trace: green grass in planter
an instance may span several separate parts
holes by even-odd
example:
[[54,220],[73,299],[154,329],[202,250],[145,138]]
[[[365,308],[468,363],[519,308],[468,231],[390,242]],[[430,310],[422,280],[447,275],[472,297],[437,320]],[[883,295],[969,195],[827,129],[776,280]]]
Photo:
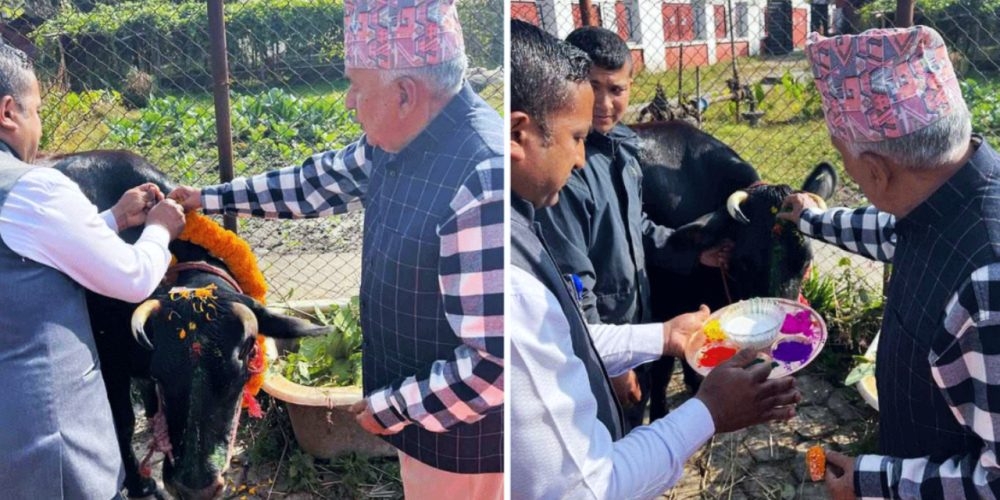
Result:
[[354,296],[348,304],[341,306],[334,306],[325,311],[318,308],[315,310],[316,318],[323,324],[331,327],[331,332],[324,336],[300,339],[299,350],[279,359],[275,369],[292,382],[313,387],[338,387],[359,386],[361,382],[361,353],[362,337],[359,319],[359,309],[358,298]]

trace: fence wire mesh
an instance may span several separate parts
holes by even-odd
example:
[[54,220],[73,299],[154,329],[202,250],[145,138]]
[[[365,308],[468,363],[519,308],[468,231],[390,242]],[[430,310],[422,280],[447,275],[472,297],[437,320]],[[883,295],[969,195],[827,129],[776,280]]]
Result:
[[[626,41],[632,53],[634,76],[629,109],[623,121],[627,124],[652,119],[685,119],[699,122],[702,129],[731,146],[757,169],[764,181],[800,187],[808,173],[820,162],[827,161],[838,169],[841,181],[831,206],[860,206],[867,202],[858,188],[843,171],[842,161],[830,142],[816,90],[803,50],[808,32],[819,31],[827,34],[854,33],[868,28],[892,26],[896,5],[895,0],[868,1],[858,0],[748,0],[590,0],[590,24],[610,29]],[[973,129],[994,143],[1000,136],[1000,34],[1000,6],[995,2],[972,2],[961,0],[918,1],[914,22],[936,28],[945,38],[960,77],[963,92],[973,115]],[[576,0],[511,0],[511,17],[532,23],[563,39],[583,22],[583,2]],[[851,285],[863,289],[864,293],[877,297],[882,288],[883,266],[849,254],[829,245],[815,244],[817,272],[837,278],[837,286],[845,286],[844,271],[859,279]]]
[[[177,182],[199,186],[219,181],[207,6],[203,0],[17,0],[0,2],[0,34],[6,42],[24,50],[34,59],[43,94],[43,153],[55,154],[100,149],[127,149],[145,157]],[[231,92],[234,173],[240,177],[300,163],[315,152],[342,147],[360,137],[361,130],[344,104],[348,85],[343,75],[343,0],[231,0],[224,3]],[[240,233],[252,246],[270,286],[272,300],[344,298],[356,294],[360,281],[362,212],[342,216],[294,221],[239,220]],[[503,110],[503,0],[462,0],[458,5],[469,61],[468,81],[492,106]]]

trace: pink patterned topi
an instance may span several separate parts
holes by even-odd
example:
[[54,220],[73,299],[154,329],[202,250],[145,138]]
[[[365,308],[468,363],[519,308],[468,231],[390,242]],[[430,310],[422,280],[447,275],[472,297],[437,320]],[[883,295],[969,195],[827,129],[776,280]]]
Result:
[[858,35],[847,35],[827,38],[811,32],[805,49],[820,93],[829,130],[832,136],[851,142],[873,142],[902,137],[922,129],[960,108],[963,104],[958,81],[942,38],[936,31],[924,25],[903,29],[873,29]]
[[423,67],[444,63],[464,54],[464,41],[454,0],[345,0],[345,64],[347,68],[368,69],[401,69]]

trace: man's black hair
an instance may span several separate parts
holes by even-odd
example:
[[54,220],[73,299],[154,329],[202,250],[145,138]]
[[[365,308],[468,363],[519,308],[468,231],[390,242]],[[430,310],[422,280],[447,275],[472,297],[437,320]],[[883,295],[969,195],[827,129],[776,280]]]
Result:
[[0,40],[0,97],[7,96],[12,96],[19,109],[23,109],[21,104],[30,87],[34,71],[32,63],[24,52],[9,45]]
[[590,61],[584,52],[556,38],[533,25],[519,20],[511,20],[511,112],[520,111],[526,113],[539,125],[545,137],[549,137],[550,132],[545,125],[546,119],[552,112],[563,109],[567,105],[571,95],[569,84],[577,84],[589,81]]
[[626,63],[631,63],[631,54],[625,42],[614,32],[604,28],[592,27],[582,27],[575,30],[566,38],[566,42],[587,53],[594,65],[605,70],[616,71],[624,67]]

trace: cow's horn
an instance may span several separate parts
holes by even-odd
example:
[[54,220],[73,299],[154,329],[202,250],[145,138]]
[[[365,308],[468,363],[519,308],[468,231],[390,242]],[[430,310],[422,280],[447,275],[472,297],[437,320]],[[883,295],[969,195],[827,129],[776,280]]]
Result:
[[743,213],[740,206],[750,195],[744,190],[737,190],[728,197],[726,206],[728,214],[734,219],[743,224],[749,224],[750,222],[748,218]]
[[145,324],[149,317],[160,310],[161,304],[159,300],[151,299],[144,302],[136,308],[131,318],[131,330],[134,338],[141,346],[152,351],[154,347],[149,340],[144,330]]
[[258,324],[256,316],[251,309],[244,304],[239,302],[232,302],[232,310],[236,317],[240,320],[243,325],[245,337],[250,338],[256,337],[258,330]]

